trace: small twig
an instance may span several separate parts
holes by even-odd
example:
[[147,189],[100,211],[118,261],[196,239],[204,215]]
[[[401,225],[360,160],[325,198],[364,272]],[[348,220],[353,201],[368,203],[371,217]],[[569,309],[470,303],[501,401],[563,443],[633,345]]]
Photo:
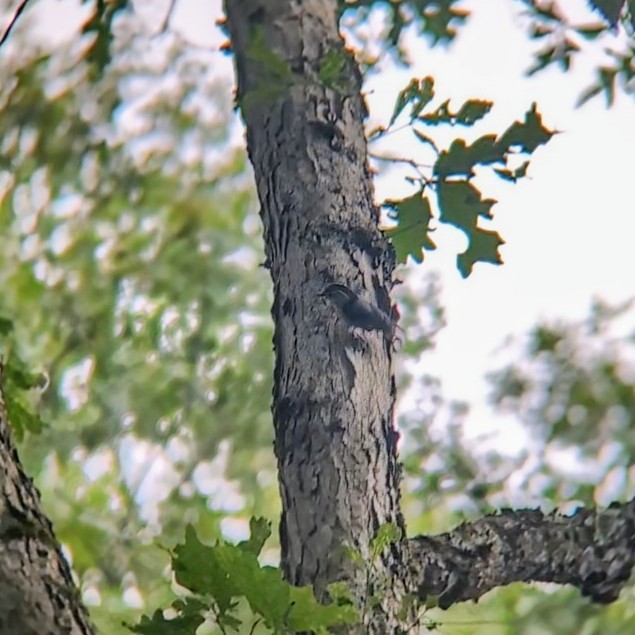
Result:
[[156,34],[156,35],[160,35],[166,33],[169,27],[174,11],[176,3],[175,0],[171,0],[170,5],[166,13],[161,25]]
[[19,17],[26,7],[29,0],[22,0],[22,1],[0,40],[0,48],[8,38],[10,33]]

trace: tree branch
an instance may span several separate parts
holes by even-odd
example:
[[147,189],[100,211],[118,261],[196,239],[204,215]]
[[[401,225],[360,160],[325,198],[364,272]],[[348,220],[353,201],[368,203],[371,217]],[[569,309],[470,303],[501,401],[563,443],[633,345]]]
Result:
[[28,0],[23,0],[19,6],[1,38],[0,39],[0,48],[8,38],[11,32],[19,17],[26,7]]
[[457,602],[478,599],[489,590],[515,582],[539,581],[574,585],[595,602],[609,603],[617,599],[621,589],[629,578],[635,561],[635,499],[625,504],[614,503],[607,509],[601,510],[580,508],[570,517],[555,513],[545,514],[539,510],[507,510],[484,517],[472,523],[464,523],[452,531],[438,536],[412,538],[408,544],[411,592],[422,599],[437,595],[440,608],[447,608]]

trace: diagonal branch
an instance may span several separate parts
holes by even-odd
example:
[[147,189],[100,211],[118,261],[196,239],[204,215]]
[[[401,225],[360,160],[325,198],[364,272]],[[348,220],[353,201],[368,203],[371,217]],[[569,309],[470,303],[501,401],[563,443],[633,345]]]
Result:
[[17,9],[16,12],[11,20],[4,33],[0,39],[0,48],[8,38],[11,32],[19,17],[26,7],[28,0],[23,0]]
[[570,517],[553,512],[546,515],[539,510],[505,510],[459,526],[451,532],[431,537],[415,537],[408,542],[410,591],[422,599],[437,595],[440,608],[447,608],[457,602],[478,599],[489,590],[515,582],[548,582],[574,585],[595,602],[606,603],[614,601],[629,578],[635,561],[635,499],[625,504],[614,503],[606,510],[580,508]]

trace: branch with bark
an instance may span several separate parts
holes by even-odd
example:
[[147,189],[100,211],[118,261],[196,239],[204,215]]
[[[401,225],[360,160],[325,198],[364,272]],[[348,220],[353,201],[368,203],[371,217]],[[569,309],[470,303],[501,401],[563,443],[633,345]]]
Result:
[[446,608],[457,602],[478,599],[489,590],[516,582],[547,582],[573,585],[596,603],[609,603],[615,600],[630,576],[635,562],[635,499],[622,505],[616,503],[603,510],[580,508],[570,517],[553,512],[545,514],[539,510],[505,510],[470,523],[465,523],[450,532],[435,536],[414,538],[408,541],[408,550],[411,592],[422,600],[437,595],[439,607]]

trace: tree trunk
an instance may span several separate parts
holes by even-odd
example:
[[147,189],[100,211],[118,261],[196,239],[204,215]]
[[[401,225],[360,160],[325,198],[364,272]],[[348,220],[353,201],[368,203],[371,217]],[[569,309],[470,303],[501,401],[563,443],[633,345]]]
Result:
[[[299,3],[282,0],[228,0],[228,20],[238,73],[238,95],[247,127],[248,149],[255,173],[264,228],[266,256],[274,286],[275,364],[273,404],[276,452],[283,508],[281,528],[282,564],[287,578],[296,585],[312,584],[322,597],[329,582],[353,580],[361,606],[378,590],[367,584],[370,545],[380,526],[390,522],[404,529],[399,506],[399,474],[393,416],[395,385],[391,367],[392,343],[383,331],[351,329],[321,292],[331,283],[343,284],[388,316],[391,311],[389,292],[392,286],[393,252],[378,229],[378,210],[374,203],[363,128],[365,106],[360,96],[361,78],[356,65],[338,33],[336,0],[315,0]],[[374,564],[374,581],[392,578],[391,568],[402,559],[392,556]],[[331,57],[341,68],[329,86],[324,80],[324,62]],[[388,610],[378,632],[393,632]],[[387,605],[393,607],[401,592],[394,584]],[[361,555],[366,567],[355,566],[349,550]]]
[[[384,634],[406,632],[410,616],[403,610],[406,593],[422,600],[435,595],[440,606],[477,598],[490,589],[523,579],[574,584],[598,602],[615,600],[635,561],[635,504],[618,505],[604,512],[581,510],[573,517],[545,516],[538,511],[510,512],[489,516],[438,537],[405,539],[399,492],[399,473],[393,417],[395,386],[391,365],[391,329],[381,326],[356,328],[348,313],[321,294],[331,283],[345,286],[386,319],[393,314],[390,299],[394,261],[392,249],[379,230],[363,126],[366,109],[360,94],[361,77],[354,59],[344,46],[337,27],[337,0],[225,0],[228,24],[237,71],[238,101],[246,124],[248,152],[254,169],[263,223],[267,266],[272,276],[275,361],[273,404],[275,444],[283,509],[280,534],[283,572],[296,585],[312,584],[321,599],[328,600],[327,585],[337,581],[349,582],[365,623],[356,632]],[[393,523],[403,536],[378,558],[371,546],[380,526]]]
[[69,565],[62,554],[50,522],[42,510],[39,495],[32,481],[22,470],[16,448],[12,443],[2,389],[2,368],[0,363],[0,522],[0,635],[91,635],[95,633],[72,577]]

